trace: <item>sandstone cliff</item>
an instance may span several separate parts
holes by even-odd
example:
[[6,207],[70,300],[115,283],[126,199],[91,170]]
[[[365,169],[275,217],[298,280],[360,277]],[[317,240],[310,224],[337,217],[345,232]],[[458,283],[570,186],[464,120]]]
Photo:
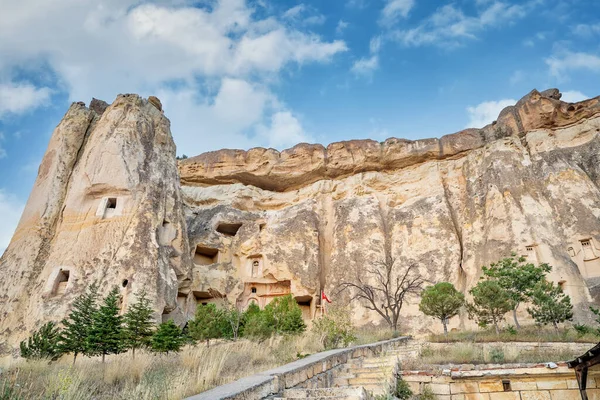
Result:
[[[124,310],[138,289],[145,288],[153,298],[157,320],[171,318],[182,324],[193,315],[197,305],[227,300],[244,309],[251,301],[263,306],[278,296],[292,292],[308,320],[318,313],[320,290],[325,290],[336,304],[348,302],[348,293],[333,296],[342,281],[371,278],[365,272],[375,261],[395,257],[398,269],[413,263],[428,281],[449,280],[466,292],[479,278],[482,266],[516,251],[534,262],[549,262],[554,268],[552,276],[574,300],[578,320],[586,320],[587,303],[600,301],[600,97],[573,104],[561,102],[557,89],[542,92],[534,91],[501,113],[496,122],[481,129],[470,129],[440,138],[413,141],[391,138],[382,143],[370,140],[333,143],[328,146],[301,144],[281,152],[272,149],[220,150],[177,162],[169,127],[158,98],[145,100],[133,95],[119,96],[111,106],[96,100],[87,108],[81,103],[73,104],[53,134],[29,200],[13,240],[0,261],[0,337],[11,347],[45,321],[63,319],[72,301],[88,283],[98,279],[105,294],[114,284],[122,288]],[[402,329],[428,332],[432,322],[417,311],[415,298],[403,311]],[[357,323],[380,323],[378,316],[355,304],[353,317]],[[463,315],[453,325],[469,323]]]
[[[563,286],[576,302],[578,318],[586,318],[587,302],[597,299],[600,276],[600,137],[600,98],[573,104],[561,102],[557,89],[543,92],[533,91],[513,106],[503,110],[496,122],[481,129],[470,129],[440,138],[413,141],[391,138],[382,143],[370,140],[333,143],[328,146],[301,144],[281,152],[272,149],[220,150],[184,160],[179,163],[191,247],[209,248],[223,257],[195,267],[197,277],[222,275],[220,279],[205,281],[204,287],[217,284],[245,306],[249,301],[268,302],[269,284],[283,282],[305,308],[307,316],[314,312],[320,288],[334,294],[342,281],[359,276],[369,280],[365,270],[385,257],[395,257],[398,268],[417,263],[423,276],[433,282],[449,280],[465,291],[478,281],[482,266],[516,251],[535,262],[547,262],[554,266],[552,278]],[[430,328],[430,321],[422,317],[414,303],[405,309],[403,327],[416,331]],[[239,223],[242,229],[232,239],[217,232],[220,223]],[[357,323],[377,322],[379,318],[362,307],[353,307]],[[248,290],[248,285],[263,293],[256,296]],[[347,293],[333,300],[347,302]],[[260,270],[251,270],[256,261]],[[468,323],[463,315],[459,323]]]
[[0,263],[0,338],[7,338],[9,347],[48,320],[59,321],[66,315],[72,301],[91,282],[98,281],[103,295],[116,285],[121,289],[124,310],[139,289],[145,289],[153,300],[158,317],[175,309],[178,286],[191,277],[189,249],[175,156],[175,146],[170,133],[169,122],[157,107],[135,95],[120,95],[111,106],[96,100],[87,109],[83,103],[74,103],[54,132],[40,167],[35,184],[15,234]]

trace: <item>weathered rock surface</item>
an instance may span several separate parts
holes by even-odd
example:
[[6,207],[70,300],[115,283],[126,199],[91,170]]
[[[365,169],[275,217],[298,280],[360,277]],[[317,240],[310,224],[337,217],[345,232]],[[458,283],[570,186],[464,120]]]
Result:
[[[396,273],[411,263],[417,265],[422,276],[432,282],[448,280],[465,292],[480,278],[482,266],[516,251],[536,263],[546,262],[555,267],[550,278],[560,283],[575,302],[577,319],[585,322],[588,303],[600,301],[600,97],[573,104],[562,102],[556,89],[541,92],[535,90],[501,113],[497,121],[481,129],[470,129],[440,138],[413,141],[391,138],[382,143],[370,140],[334,143],[327,146],[302,144],[281,152],[272,149],[224,150],[207,153],[176,163],[174,144],[159,99],[144,100],[134,95],[119,96],[111,106],[96,100],[87,109],[83,103],[74,103],[53,134],[28,203],[14,237],[0,263],[0,335],[11,347],[47,320],[59,321],[66,315],[73,299],[91,282],[98,279],[104,294],[115,284],[122,288],[124,310],[138,289],[145,288],[153,300],[157,318],[172,318],[181,323],[192,316],[198,304],[227,300],[244,309],[251,301],[263,306],[276,297],[292,292],[308,320],[319,312],[321,289],[337,304],[348,302],[349,293],[336,294],[341,282],[357,279],[372,280],[367,270],[383,258],[396,258]],[[404,309],[401,324],[403,330],[427,331],[438,327],[417,311],[417,299],[411,299]],[[356,304],[352,309],[356,323],[380,323],[378,315]],[[469,323],[464,316],[451,322],[455,325]]]
[[[335,294],[341,282],[357,278],[372,279],[366,271],[376,262],[394,256],[398,270],[416,263],[422,275],[432,282],[449,280],[466,292],[480,277],[481,267],[515,251],[536,262],[547,262],[554,266],[552,277],[574,298],[579,319],[586,319],[587,303],[598,299],[600,272],[600,97],[574,104],[562,103],[557,89],[542,92],[534,91],[501,113],[497,121],[481,129],[470,129],[438,139],[416,140],[389,139],[382,143],[370,140],[334,143],[327,146],[301,144],[281,152],[272,149],[226,150],[206,153],[179,162],[192,249],[197,243],[228,255],[222,264],[194,267],[200,276],[222,273],[230,282],[219,287],[245,306],[253,297],[234,285],[257,281],[251,277],[252,260],[260,260],[261,278],[267,275],[278,280],[291,280],[294,294],[317,303],[320,288]],[[430,330],[432,321],[419,314],[414,300],[404,309],[403,329]],[[233,241],[215,231],[220,222],[243,224]],[[364,308],[354,306],[354,320],[360,324],[379,320],[378,316]],[[348,293],[333,298],[340,303],[348,300]],[[453,324],[468,323],[464,317]]]
[[157,319],[164,312],[175,310],[178,287],[191,277],[189,249],[175,156],[175,146],[170,133],[170,122],[155,107],[136,95],[120,95],[109,108],[102,110],[102,102],[94,101],[95,109],[87,109],[83,103],[74,103],[54,132],[43,160],[32,192],[12,241],[0,261],[0,338],[6,338],[10,347],[47,320],[59,321],[65,316],[73,300],[90,282],[99,281],[101,294],[105,294],[115,285],[121,289],[123,310],[139,290],[145,289],[153,301]]

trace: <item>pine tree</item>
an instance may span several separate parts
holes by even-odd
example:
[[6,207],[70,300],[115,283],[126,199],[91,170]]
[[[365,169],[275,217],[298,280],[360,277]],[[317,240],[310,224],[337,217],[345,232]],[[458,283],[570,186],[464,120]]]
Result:
[[22,357],[28,359],[44,359],[55,360],[59,358],[62,353],[58,345],[59,333],[58,327],[52,322],[48,322],[42,326],[39,330],[35,331],[27,341],[22,341],[20,344],[20,352]]
[[544,281],[538,284],[532,294],[531,299],[532,306],[527,310],[530,314],[538,323],[545,324],[552,323],[558,333],[558,324],[573,319],[573,308],[569,296],[565,294],[561,287],[551,282]]
[[493,322],[497,336],[499,332],[498,324],[504,317],[506,313],[513,309],[513,303],[509,293],[495,280],[482,280],[474,287],[469,291],[473,297],[473,303],[467,305],[467,310],[469,314],[469,318],[473,318],[477,319],[480,326],[484,326]]
[[92,325],[86,341],[86,352],[92,355],[102,355],[102,362],[105,362],[105,356],[109,354],[117,354],[123,352],[126,346],[124,345],[123,336],[122,318],[119,314],[119,304],[120,296],[118,291],[118,287],[114,287],[104,300],[103,303],[93,315]]
[[447,325],[449,319],[457,315],[460,309],[464,304],[465,300],[464,295],[458,291],[450,282],[440,282],[433,286],[430,286],[424,289],[421,295],[422,298],[419,307],[420,311],[426,315],[434,317],[438,319],[442,322],[445,336],[448,336]]
[[73,353],[73,365],[75,362],[78,354],[86,354],[86,342],[92,323],[93,315],[97,310],[98,284],[92,283],[81,296],[75,299],[72,309],[67,318],[62,321],[64,328],[60,334],[59,343],[60,350],[65,353]]
[[180,328],[171,320],[160,324],[158,328],[151,338],[151,350],[155,352],[166,352],[173,351],[178,352],[185,342],[185,338]]
[[220,338],[224,336],[229,327],[229,323],[226,319],[223,311],[216,308],[215,304],[206,304],[208,305],[198,306],[196,310],[195,318],[188,323],[189,333],[192,338],[196,340],[206,340],[207,346],[209,346],[210,339]]
[[527,263],[524,257],[517,258],[511,257],[503,259],[496,263],[492,263],[489,267],[483,267],[483,271],[484,275],[497,280],[501,287],[505,289],[509,294],[513,303],[512,313],[517,330],[520,326],[517,317],[517,309],[521,303],[526,302],[532,294],[537,284],[545,280],[546,274],[550,272],[552,268],[547,264],[540,264],[538,267],[531,263]]
[[143,290],[136,294],[138,298],[136,303],[132,304],[123,317],[124,325],[124,333],[125,343],[127,347],[132,349],[132,355],[135,359],[135,351],[139,348],[149,346],[154,329],[153,310],[150,305],[150,301],[147,297],[147,293]]

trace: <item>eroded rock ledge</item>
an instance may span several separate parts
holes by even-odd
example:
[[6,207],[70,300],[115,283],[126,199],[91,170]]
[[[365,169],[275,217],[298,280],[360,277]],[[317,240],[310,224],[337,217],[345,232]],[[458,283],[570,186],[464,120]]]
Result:
[[461,156],[465,152],[482,147],[488,143],[509,136],[523,137],[525,133],[538,129],[558,128],[576,124],[600,113],[600,96],[577,103],[560,102],[561,95],[557,88],[541,92],[534,90],[517,102],[515,106],[506,107],[500,114],[497,121],[481,129],[468,129],[441,137],[414,141],[403,139],[391,138],[381,143],[373,140],[355,140],[332,143],[326,147],[319,144],[300,144],[280,152],[274,149],[254,148],[247,151],[226,149],[206,153],[181,161],[179,165],[182,185],[193,186],[240,183],[274,191],[293,190],[322,179],[338,178],[362,172],[400,169],[430,160],[438,160]]

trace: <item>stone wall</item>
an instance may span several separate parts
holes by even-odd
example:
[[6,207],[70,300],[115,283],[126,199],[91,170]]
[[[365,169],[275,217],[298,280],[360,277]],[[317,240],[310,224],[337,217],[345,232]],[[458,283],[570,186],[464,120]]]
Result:
[[[473,371],[456,371],[450,372],[445,375],[432,375],[416,372],[405,372],[402,377],[409,385],[415,394],[423,393],[424,387],[429,387],[439,400],[581,400],[580,394],[574,371],[563,364],[559,364],[557,368],[551,369],[543,365],[526,368],[503,368]],[[600,373],[590,373],[588,380],[588,393],[589,399],[600,399],[600,387],[596,388],[600,377]]]
[[407,344],[409,337],[401,337],[394,339],[342,349],[331,350],[318,353],[271,370],[265,371],[213,389],[188,398],[187,400],[258,400],[273,394],[281,393],[286,389],[297,387],[329,387],[329,382],[335,374],[336,369],[354,359],[381,354],[390,349]]

